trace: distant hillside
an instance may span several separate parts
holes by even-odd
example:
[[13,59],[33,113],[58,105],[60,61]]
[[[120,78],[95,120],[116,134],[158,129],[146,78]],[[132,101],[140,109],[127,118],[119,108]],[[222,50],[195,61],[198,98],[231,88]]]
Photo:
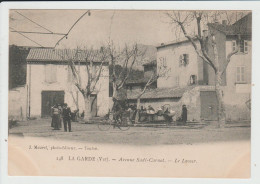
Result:
[[[144,72],[141,70],[133,69],[129,76],[129,80],[136,80],[144,77]],[[119,76],[119,75],[123,69],[122,66],[118,65],[116,65],[115,70],[116,75]],[[110,82],[112,82],[111,73],[112,75],[112,65],[110,65],[109,68],[110,78]],[[124,70],[121,76],[120,75],[121,79],[125,79],[124,78],[126,75],[126,70]]]
[[150,62],[154,60],[156,60],[157,56],[157,50],[155,46],[149,45],[138,44],[138,48],[142,51],[146,51],[145,52],[144,60],[140,63],[139,63],[136,65],[140,71],[140,69],[143,69],[139,67],[142,67],[142,65],[148,62]]
[[[131,73],[129,77],[129,80],[134,81],[140,79],[144,77],[143,66],[143,64],[150,62],[154,60],[156,60],[156,53],[157,51],[155,46],[148,45],[138,44],[138,49],[140,49],[140,51],[145,51],[144,60],[141,62],[135,64]],[[123,69],[121,65],[116,65],[116,75],[118,76],[121,72]],[[112,66],[109,66],[109,71],[111,77],[112,72]],[[124,71],[122,76],[122,80],[126,74],[126,71]],[[112,80],[110,76],[110,81],[112,81]]]

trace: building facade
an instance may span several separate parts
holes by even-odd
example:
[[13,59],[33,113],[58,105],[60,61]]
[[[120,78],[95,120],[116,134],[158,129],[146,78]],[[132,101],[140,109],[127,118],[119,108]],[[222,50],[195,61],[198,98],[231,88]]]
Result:
[[[190,86],[194,86],[193,88],[183,92],[182,96],[175,103],[171,103],[172,108],[179,109],[183,103],[188,107],[188,120],[195,120],[203,119],[208,120],[217,120],[217,104],[218,104],[215,91],[215,73],[211,67],[199,58],[192,45],[187,39],[182,41],[174,42],[163,44],[157,47],[157,66],[162,65],[170,69],[169,76],[158,78],[158,88],[164,89],[179,88],[184,88]],[[223,74],[221,87],[227,120],[247,120],[251,118],[250,114],[251,90],[251,63],[252,59],[251,48],[251,23],[252,15],[249,14],[232,25],[226,25],[224,20],[223,24],[216,23],[212,24],[208,24],[208,29],[206,32],[214,33],[218,51],[218,57],[222,68],[226,63],[227,55],[237,48],[239,46],[239,52],[232,56],[225,73]],[[207,49],[209,57],[214,58],[213,51],[209,39]],[[194,42],[200,47],[198,41]]]
[[[73,50],[67,51],[59,49],[54,50],[52,49],[31,49],[27,58],[27,112],[28,116],[37,116],[46,117],[50,116],[51,111],[51,107],[55,104],[67,103],[72,110],[78,110],[81,114],[85,108],[83,95],[79,91],[75,85],[73,75],[66,59],[61,56],[71,55],[71,56],[75,54]],[[109,106],[109,77],[108,64],[106,61],[102,67],[102,71],[94,92],[91,97],[92,103],[92,116],[103,116],[108,112]],[[85,59],[83,55],[79,55],[76,68],[81,77],[81,84],[86,86],[88,78]],[[94,70],[98,70],[100,63],[94,61],[93,66]],[[96,72],[92,73],[96,75]]]
[[[148,89],[141,98],[141,102],[144,107],[150,105],[155,109],[164,106],[168,107],[177,112],[175,118],[180,117],[181,113],[182,105],[186,104],[188,111],[188,121],[218,120],[218,102],[215,89],[215,73],[213,69],[199,57],[191,43],[186,38],[184,40],[162,44],[157,47],[157,72],[162,68],[166,68],[167,73],[159,77],[157,81],[157,89]],[[226,60],[228,54],[239,46],[239,52],[232,56],[229,64],[222,76],[222,84],[221,82],[222,95],[225,107],[226,120],[230,121],[245,120],[250,120],[251,116],[250,108],[251,102],[251,63],[252,59],[251,48],[251,26],[252,14],[248,15],[239,20],[232,25],[227,25],[224,21],[221,25],[220,23],[208,24],[208,30],[202,31],[207,40],[207,52],[210,58],[214,58],[214,54],[208,34],[214,33],[217,48],[220,67],[224,67],[227,61]],[[131,91],[128,96],[129,102],[135,102],[137,97],[135,91]],[[200,48],[199,40],[194,40],[198,48]]]

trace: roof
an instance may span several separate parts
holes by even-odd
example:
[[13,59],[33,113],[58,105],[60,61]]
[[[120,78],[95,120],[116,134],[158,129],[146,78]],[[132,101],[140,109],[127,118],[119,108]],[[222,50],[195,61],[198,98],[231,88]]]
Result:
[[250,35],[251,33],[251,28],[250,28],[246,26],[245,27],[237,25],[238,24],[234,25],[225,25],[217,23],[211,23],[207,25],[217,30],[222,32],[227,35],[235,35],[239,34]]
[[[81,62],[85,62],[86,56],[87,56],[87,52],[82,50],[78,50],[78,53],[79,54],[76,54],[77,51],[76,49],[60,49],[42,48],[32,48],[29,53],[27,57],[27,61],[40,61],[45,62],[43,61],[50,62],[64,62],[68,60],[69,59],[75,58],[76,55],[77,55],[77,60]],[[98,58],[101,58],[101,55],[98,50],[93,51],[93,53],[97,54],[97,58],[96,56],[94,62],[100,62],[102,61]]]
[[146,63],[143,64],[143,66],[156,66],[157,65],[157,61],[155,60],[151,61],[150,63],[150,61]]
[[[146,92],[142,95],[141,99],[157,99],[174,98],[181,98],[182,96],[185,92],[190,90],[196,86],[186,86],[188,87],[180,88],[181,87],[173,88],[165,88],[147,89]],[[140,93],[140,90],[132,90],[127,92],[127,98],[130,100],[138,99],[137,98]]]
[[[250,13],[248,14],[231,25],[226,25],[218,23],[210,23],[207,25],[226,34],[227,35],[235,35],[239,34],[250,35],[252,34],[252,13]],[[166,46],[178,44],[184,43],[190,41],[186,38],[184,38],[182,39],[164,43],[160,43],[162,44],[156,46],[157,50],[159,48],[162,48]],[[195,38],[194,40],[196,40]]]
[[250,13],[248,14],[231,25],[227,25],[218,23],[210,23],[207,25],[213,28],[226,34],[227,35],[238,35],[236,34],[251,35],[252,33],[252,13]]
[[[156,46],[157,49],[160,48],[171,45],[179,44],[188,42],[190,41],[186,38],[183,38],[183,39],[172,41],[164,43],[160,43],[162,44]],[[194,38],[195,41],[198,39]]]
[[126,85],[137,84],[146,84],[149,80],[150,79],[146,77],[146,79],[144,76],[143,78],[139,78],[137,79],[131,78],[126,81]]

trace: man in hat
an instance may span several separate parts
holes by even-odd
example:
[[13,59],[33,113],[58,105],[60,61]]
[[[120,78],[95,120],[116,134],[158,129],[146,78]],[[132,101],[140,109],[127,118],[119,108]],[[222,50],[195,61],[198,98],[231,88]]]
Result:
[[183,105],[182,108],[182,112],[181,116],[183,124],[186,124],[187,122],[187,110],[186,105]]
[[64,104],[63,113],[63,117],[64,131],[67,132],[67,124],[68,126],[69,132],[71,132],[71,120],[70,122],[71,118],[71,111],[67,104],[65,102]]

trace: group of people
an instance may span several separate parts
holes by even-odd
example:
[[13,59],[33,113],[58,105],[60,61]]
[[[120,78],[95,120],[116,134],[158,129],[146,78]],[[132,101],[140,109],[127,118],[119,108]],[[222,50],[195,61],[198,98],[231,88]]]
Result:
[[[163,115],[168,120],[172,120],[172,116],[173,118],[176,114],[176,112],[164,106],[160,107],[156,110],[150,105],[146,108],[145,106],[141,106],[140,110],[140,114],[144,114],[148,115],[149,119],[153,121],[154,115],[162,116]],[[119,101],[114,101],[114,105],[112,110],[114,113],[114,119],[118,119],[121,118],[122,114],[124,111],[128,111],[129,113],[129,118],[132,122],[135,118],[135,114],[136,116],[137,109],[136,105],[132,105]],[[185,104],[183,106],[182,104],[181,116],[177,118],[177,122],[178,121],[182,122],[182,124],[186,124],[187,122],[187,108]],[[139,116],[139,120],[141,120],[141,116]]]
[[54,105],[51,109],[52,109],[52,118],[51,127],[53,127],[55,131],[56,130],[60,130],[62,127],[62,123],[63,121],[64,130],[66,133],[68,129],[70,133],[71,131],[71,121],[72,113],[70,109],[66,103],[62,104],[64,105],[58,104]]

